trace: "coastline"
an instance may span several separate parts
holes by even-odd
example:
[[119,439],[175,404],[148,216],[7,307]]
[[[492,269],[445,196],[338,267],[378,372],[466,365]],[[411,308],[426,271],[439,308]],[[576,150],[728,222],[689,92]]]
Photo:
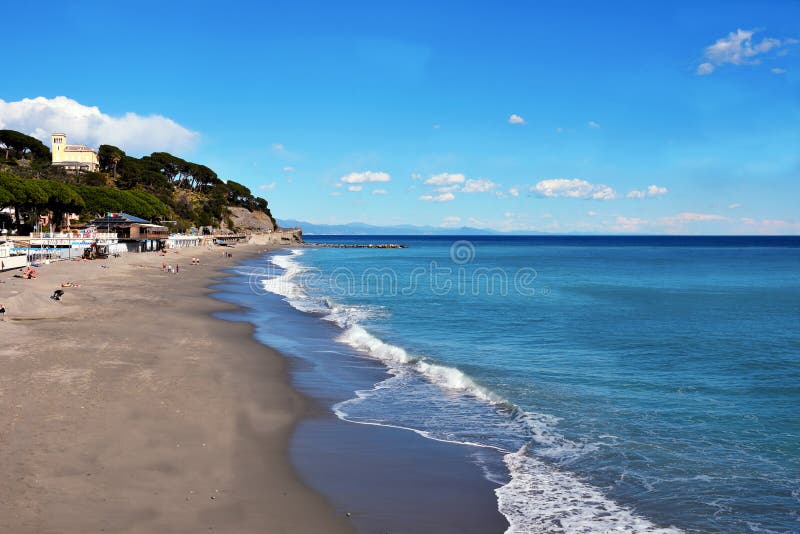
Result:
[[[55,263],[41,268],[38,280],[21,280],[8,273],[0,274],[0,300],[8,310],[2,330],[0,396],[6,408],[0,415],[0,469],[5,475],[0,482],[0,516],[6,529],[15,532],[190,532],[211,530],[241,532],[352,532],[347,520],[299,478],[289,457],[289,443],[297,423],[311,412],[309,401],[291,386],[285,358],[254,339],[252,325],[219,320],[213,314],[235,311],[235,307],[213,298],[211,286],[227,275],[221,271],[265,250],[263,244],[233,247],[233,259],[224,259],[221,250],[183,249],[164,258],[153,254],[132,254],[104,261]],[[76,281],[81,287],[67,289],[60,303],[48,298],[65,281]],[[181,263],[181,274],[162,273],[161,262]],[[201,257],[200,266],[190,265],[190,257]]]
[[491,479],[480,465],[489,460],[484,449],[430,439],[408,429],[359,423],[340,418],[330,408],[354,397],[357,391],[370,389],[390,376],[386,365],[336,340],[340,333],[339,326],[292,307],[281,295],[263,291],[259,295],[242,280],[251,269],[258,273],[272,262],[272,257],[285,251],[275,251],[268,256],[244,261],[242,272],[215,285],[215,298],[237,305],[238,311],[220,314],[221,318],[253,324],[255,340],[278,350],[287,360],[293,386],[309,398],[316,408],[298,424],[292,437],[290,453],[293,464],[303,479],[336,507],[339,515],[350,514],[350,521],[359,532],[417,532],[468,533],[505,532],[510,525],[499,510],[495,491],[501,484]]

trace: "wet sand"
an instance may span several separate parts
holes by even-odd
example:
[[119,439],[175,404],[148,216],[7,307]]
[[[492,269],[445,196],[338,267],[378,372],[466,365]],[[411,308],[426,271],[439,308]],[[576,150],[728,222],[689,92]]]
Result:
[[[406,430],[343,421],[332,413],[331,406],[353,397],[356,390],[368,389],[388,377],[385,366],[333,340],[341,333],[336,325],[292,308],[278,294],[252,292],[243,282],[241,274],[214,286],[216,298],[239,305],[237,312],[221,314],[226,319],[254,324],[256,339],[279,350],[287,359],[294,387],[311,399],[317,408],[299,423],[292,437],[290,452],[293,463],[301,476],[335,506],[339,514],[351,513],[350,520],[360,533],[404,533],[481,534],[506,532],[509,524],[499,510],[494,490],[501,485],[487,479],[481,467],[487,461],[501,461],[501,456],[492,451],[432,440]],[[244,261],[243,273],[268,268],[269,262],[265,257]]]
[[[223,258],[221,250],[186,249],[163,258],[150,253],[92,262],[64,262],[42,267],[37,280],[21,280],[0,272],[0,301],[9,310],[0,330],[0,531],[19,533],[150,532],[296,532],[331,533],[352,531],[349,521],[299,479],[288,456],[289,441],[298,421],[310,411],[309,402],[289,385],[286,359],[253,339],[251,326],[212,318],[213,313],[234,308],[209,297],[208,285],[235,261],[264,250],[263,246],[234,247],[232,260]],[[81,288],[67,288],[60,303],[48,297],[67,280],[80,282]],[[181,265],[180,275],[161,272],[161,261]],[[203,258],[200,266],[189,265],[192,255]]]

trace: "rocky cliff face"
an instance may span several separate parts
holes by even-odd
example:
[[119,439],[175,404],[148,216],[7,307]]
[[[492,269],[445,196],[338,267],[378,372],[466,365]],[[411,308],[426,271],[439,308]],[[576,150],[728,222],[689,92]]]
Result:
[[248,233],[257,233],[270,232],[275,230],[275,226],[272,219],[265,213],[258,211],[252,212],[245,208],[239,207],[229,207],[228,211],[237,231]]

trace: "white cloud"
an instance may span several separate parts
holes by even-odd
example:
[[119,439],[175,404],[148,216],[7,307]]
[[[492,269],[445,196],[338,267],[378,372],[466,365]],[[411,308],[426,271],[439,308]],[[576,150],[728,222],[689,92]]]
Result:
[[286,148],[283,144],[279,143],[273,143],[271,147],[273,151],[280,154],[284,154],[287,152]]
[[627,193],[626,198],[632,198],[641,199],[647,197],[651,197],[662,196],[668,193],[668,189],[665,187],[654,185],[650,185],[644,190],[632,190]]
[[387,190],[383,189],[376,189],[371,192],[372,195],[385,195],[387,194]]
[[96,147],[102,144],[115,145],[132,154],[147,154],[157,151],[180,152],[191,149],[198,142],[199,134],[190,130],[171,119],[158,115],[144,116],[129,112],[119,116],[112,116],[100,111],[98,107],[84,105],[63,95],[51,99],[43,97],[30,98],[9,102],[0,99],[0,128],[17,130],[37,138],[49,146],[51,132],[62,132],[67,134],[69,142],[85,144]]
[[706,62],[699,64],[696,70],[696,75],[706,75],[710,74],[714,71],[715,67],[711,63]]
[[779,68],[775,67],[777,68],[772,68],[771,71],[774,74],[783,74],[787,72],[785,69]]
[[560,134],[564,132],[564,128],[562,127],[557,127],[555,131]]
[[613,228],[614,230],[622,232],[634,232],[640,230],[642,226],[647,224],[647,221],[643,219],[634,217],[617,216]]
[[420,196],[419,199],[424,201],[437,202],[448,202],[454,200],[455,196],[450,192],[446,192],[436,195],[432,195],[428,194]]
[[453,184],[459,184],[464,183],[466,179],[463,174],[445,173],[440,173],[430,178],[423,183],[427,185],[432,185],[441,186]]
[[521,116],[516,114],[512,114],[508,119],[508,123],[512,125],[522,125],[526,124],[526,123],[525,119]]
[[337,197],[342,195],[343,194],[339,191],[334,191],[330,193],[329,192],[330,196],[332,196]]
[[416,173],[412,173],[411,176],[412,180],[420,180],[422,177],[422,175],[418,173],[414,172]]
[[458,184],[454,184],[452,185],[444,186],[433,188],[433,191],[439,193],[450,192],[454,192],[458,191],[460,186]]
[[364,171],[366,172],[353,172],[340,178],[341,182],[348,183],[356,183],[379,182],[387,182],[391,180],[390,174],[383,172]]
[[616,192],[611,188],[602,184],[592,184],[584,180],[559,178],[555,179],[542,180],[530,188],[531,191],[545,197],[554,198],[558,197],[603,200],[611,200],[616,198]]
[[295,172],[295,168],[290,166],[286,166],[282,168],[282,171],[287,173],[294,172]]
[[587,212],[588,217],[589,216],[592,217],[600,215],[598,212],[591,210]]
[[737,209],[742,207],[742,205],[738,203],[731,203],[733,204],[729,204],[728,207],[730,209]]
[[461,222],[461,218],[457,216],[448,216],[450,217],[445,217],[440,225],[442,227],[449,228],[458,226]]
[[766,219],[758,220],[751,218],[743,218],[739,221],[746,225],[748,233],[754,232],[759,234],[770,235],[797,235],[800,231],[800,222],[774,219]]
[[476,179],[468,179],[461,190],[461,191],[465,193],[478,193],[489,192],[499,185],[490,180],[481,178]]
[[518,188],[517,187],[513,187],[508,190],[508,191],[510,195],[514,197],[518,197],[520,193]]
[[720,221],[725,221],[729,219],[724,216],[713,214],[708,214],[689,212],[681,212],[681,213],[668,217],[662,218],[661,222],[668,226],[680,226],[695,222]]
[[589,121],[587,125],[591,128],[599,129],[601,127],[600,124],[594,121]]
[[794,43],[795,39],[789,39],[782,41],[778,39],[766,37],[759,42],[752,40],[756,30],[746,30],[738,29],[705,48],[703,56],[704,61],[696,68],[696,75],[710,75],[716,68],[726,64],[741,65],[754,65],[760,63],[761,56],[771,51]]
[[273,190],[277,187],[277,184],[274,180],[272,183],[264,185],[260,185],[258,189],[262,191]]
[[362,191],[363,187],[364,186],[358,185],[351,185],[346,189],[351,192],[358,192]]
[[433,129],[440,129],[440,125],[438,124],[434,124],[433,127]]

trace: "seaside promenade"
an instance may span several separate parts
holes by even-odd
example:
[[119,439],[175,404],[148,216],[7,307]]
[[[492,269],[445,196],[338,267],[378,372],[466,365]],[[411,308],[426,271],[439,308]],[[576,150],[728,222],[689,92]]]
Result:
[[[227,247],[180,249],[163,256],[152,253],[130,254],[106,260],[60,262],[40,267],[38,279],[26,280],[13,277],[14,272],[0,273],[0,301],[8,309],[5,322],[0,322],[0,449],[0,531],[19,533],[154,532],[349,532],[348,521],[298,479],[287,457],[288,440],[298,419],[308,411],[308,402],[290,387],[284,358],[252,339],[250,325],[216,320],[210,314],[232,308],[211,298],[208,286],[236,261],[265,251],[265,242]],[[81,287],[67,287],[60,302],[49,297],[67,281]],[[163,262],[181,266],[179,275],[162,272]],[[192,257],[200,257],[200,265],[192,265]]]

